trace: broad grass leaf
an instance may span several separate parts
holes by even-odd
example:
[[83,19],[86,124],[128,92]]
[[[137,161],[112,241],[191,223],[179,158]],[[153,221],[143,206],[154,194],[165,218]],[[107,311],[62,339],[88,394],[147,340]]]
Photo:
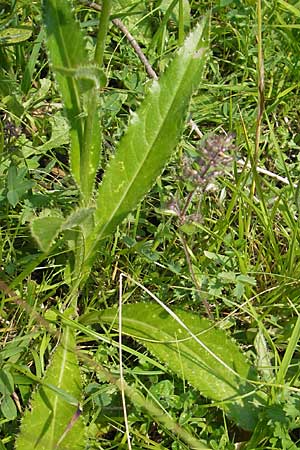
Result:
[[90,237],[89,246],[89,256],[92,260],[97,245],[100,240],[114,232],[117,226],[137,205],[151,187],[174,151],[180,137],[185,119],[191,95],[201,82],[208,52],[208,19],[205,18],[188,37],[168,68],[158,81],[154,81],[150,90],[137,113],[133,114],[127,130],[120,143],[115,156],[110,162],[98,191],[95,216],[95,233]]
[[82,33],[79,24],[73,17],[71,3],[67,0],[43,0],[43,20],[46,26],[47,38],[47,46],[50,58],[64,104],[65,112],[69,122],[71,143],[70,156],[71,171],[75,180],[80,188],[83,198],[83,203],[87,204],[90,199],[94,185],[96,173],[99,165],[101,152],[101,132],[97,101],[98,97],[97,87],[105,82],[103,73],[96,67],[92,68],[87,66],[89,60]]
[[[226,335],[224,331],[216,328],[209,320],[201,318],[196,314],[178,309],[173,310],[189,329],[205,345],[203,346],[198,343],[164,310],[159,305],[140,303],[122,306],[122,330],[139,341],[154,355],[180,377],[186,380],[208,398],[218,403],[235,421],[241,428],[253,430],[258,420],[259,408],[266,403],[263,393],[255,392],[257,386],[250,382],[256,379],[256,375],[237,345]],[[117,326],[117,309],[108,309],[99,313],[92,313],[84,319],[85,323],[96,321],[111,323]]]
[[[66,328],[63,333],[62,339],[55,351],[51,362],[46,372],[44,382],[33,395],[31,403],[31,409],[26,411],[21,424],[21,430],[16,442],[16,450],[27,450],[31,449],[40,450],[83,450],[85,446],[84,432],[85,428],[82,418],[78,413],[78,405],[74,404],[74,398],[79,403],[81,392],[81,380],[78,363],[75,352],[75,343],[73,332],[70,328]],[[64,396],[61,392],[65,392]]]

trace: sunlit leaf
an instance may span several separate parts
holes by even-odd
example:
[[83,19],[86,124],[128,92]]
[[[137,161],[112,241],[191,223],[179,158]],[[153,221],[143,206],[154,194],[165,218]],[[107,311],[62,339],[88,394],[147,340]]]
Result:
[[33,236],[36,240],[39,246],[42,251],[46,252],[50,249],[58,235],[61,229],[61,227],[64,221],[62,217],[53,216],[51,217],[41,217],[33,219],[31,223],[31,232]]
[[159,81],[154,81],[150,90],[138,112],[133,114],[127,131],[121,140],[115,157],[111,159],[98,192],[95,216],[95,231],[88,243],[88,258],[93,259],[96,247],[99,241],[113,232],[118,224],[127,216],[130,211],[137,207],[138,203],[151,187],[174,151],[182,131],[191,95],[201,82],[208,52],[208,22],[205,18],[189,36],[169,67],[161,77]]
[[[221,407],[228,412],[238,425],[246,429],[253,429],[258,421],[259,408],[265,403],[265,395],[256,392],[256,385],[251,382],[257,378],[254,371],[237,345],[226,335],[224,331],[217,328],[208,320],[202,318],[197,314],[176,309],[176,314],[196,337],[195,339],[161,307],[155,304],[138,303],[130,305],[124,305],[122,309],[122,330],[140,342],[154,355],[180,377],[185,379],[205,396],[214,401]],[[117,309],[108,309],[98,313],[92,313],[83,319],[85,323],[100,322],[109,323],[118,326]]]
[[98,169],[101,153],[101,134],[100,121],[98,115],[98,87],[106,82],[101,69],[88,67],[89,57],[85,47],[84,38],[78,22],[74,20],[71,4],[68,0],[43,0],[43,17],[46,28],[47,38],[47,46],[53,70],[57,80],[64,105],[65,112],[69,122],[71,143],[70,156],[71,171],[81,191],[85,205],[89,202],[95,182],[96,173]]
[[0,408],[3,415],[6,419],[11,420],[15,419],[17,415],[17,409],[15,404],[13,400],[9,395],[4,395],[1,400],[1,404]]
[[13,45],[27,40],[31,37],[32,33],[32,30],[30,26],[21,26],[17,27],[12,27],[6,28],[0,31],[0,46],[3,45]]
[[[76,358],[74,337],[71,329],[65,328],[61,342],[56,349],[51,362],[46,372],[44,382],[33,395],[31,402],[31,409],[26,411],[21,424],[21,431],[16,442],[16,450],[26,450],[30,449],[41,450],[82,450],[85,448],[84,425],[80,412],[79,404],[81,393],[81,380],[77,358]],[[74,405],[74,398],[77,399],[77,405]],[[63,390],[66,395],[61,395]]]

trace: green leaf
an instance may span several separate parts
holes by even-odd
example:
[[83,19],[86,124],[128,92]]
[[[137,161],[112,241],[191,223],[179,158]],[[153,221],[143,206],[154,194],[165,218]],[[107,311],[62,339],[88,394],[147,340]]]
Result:
[[227,283],[235,283],[236,281],[236,276],[234,272],[221,272],[218,274],[218,278],[224,282]]
[[300,182],[298,182],[297,185],[295,193],[295,203],[297,210],[297,211],[299,215],[300,209]]
[[240,298],[244,295],[245,289],[245,285],[243,283],[239,282],[238,281],[233,291],[233,295],[238,299],[242,299]]
[[[73,18],[70,4],[64,0],[45,0],[43,4],[44,22],[46,26],[47,36],[47,45],[53,66],[60,66],[69,69],[76,68],[78,65],[86,63],[88,57],[85,48],[79,25]],[[71,157],[71,169],[76,182],[80,187],[80,152],[83,140],[84,128],[84,122],[82,116],[83,112],[80,99],[81,91],[79,81],[71,77],[66,77],[57,72],[56,77],[65,107],[66,114],[70,123],[70,132],[72,145],[70,157]]]
[[33,236],[37,242],[40,248],[44,252],[49,251],[54,242],[58,235],[61,230],[62,225],[64,221],[64,217],[52,216],[47,217],[42,217],[36,218],[31,221],[31,232]]
[[[60,232],[73,229],[80,228],[83,235],[85,236],[90,233],[94,225],[93,218],[94,208],[79,208],[73,211],[67,218],[60,216],[48,215],[48,211],[44,210],[43,212],[44,216],[35,218],[31,222],[31,232],[36,241],[43,252],[48,252],[54,243]],[[77,235],[73,235],[74,240]]]
[[261,378],[266,382],[271,382],[274,376],[271,359],[272,355],[268,348],[267,343],[263,334],[262,330],[259,330],[255,338],[254,342],[254,346],[256,351],[257,357],[257,368],[261,374]]
[[14,207],[16,206],[20,199],[18,194],[17,191],[13,190],[14,191],[8,191],[7,195],[7,199],[10,204]]
[[1,411],[3,415],[7,420],[11,420],[15,419],[17,415],[17,411],[15,403],[9,395],[6,395],[2,397],[1,402]]
[[12,95],[7,95],[7,96],[1,99],[2,103],[6,105],[7,109],[8,110],[15,115],[20,118],[24,112],[24,107],[23,105],[19,100],[16,95],[10,94]]
[[256,279],[253,277],[246,275],[241,274],[243,275],[237,275],[237,280],[242,283],[247,284],[252,286],[256,286]]
[[3,45],[13,45],[27,40],[31,37],[32,33],[32,30],[30,26],[20,26],[18,27],[10,27],[0,31],[0,46]]
[[14,389],[14,381],[12,376],[10,372],[4,369],[0,369],[0,393],[5,395],[9,395],[13,393]]
[[94,208],[80,208],[78,209],[73,211],[68,218],[67,218],[62,227],[63,230],[72,229],[79,227],[81,227],[82,230],[84,234],[91,230],[92,229],[94,225],[93,220]]
[[96,66],[91,64],[86,66],[80,66],[75,68],[55,67],[54,69],[58,72],[65,76],[76,78],[75,79],[88,81],[92,82],[86,84],[86,89],[88,90],[96,86],[97,90],[105,86],[107,81],[106,76],[102,69]]
[[34,186],[34,182],[25,178],[27,170],[23,168],[17,169],[17,166],[12,165],[8,168],[7,183],[7,187],[8,191],[7,194],[7,198],[10,204],[14,207],[25,194]]
[[74,18],[72,13],[71,4],[68,0],[44,0],[43,17],[47,33],[47,45],[54,70],[64,104],[65,110],[70,126],[70,136],[71,140],[70,159],[71,171],[75,180],[81,191],[85,205],[89,202],[93,188],[101,154],[101,133],[97,102],[98,98],[97,86],[103,84],[103,77],[100,69],[87,70],[88,56],[79,24]]
[[294,5],[289,3],[284,0],[279,0],[279,2],[278,2],[282,8],[288,11],[289,11],[297,17],[300,18],[300,9],[295,6]]
[[276,381],[278,385],[284,385],[286,375],[293,357],[294,353],[296,350],[300,337],[300,317],[298,314],[297,320],[293,328],[292,333],[288,340],[288,344],[276,375]]
[[[189,2],[188,0],[182,0],[183,8],[183,14],[184,26],[187,27],[190,25],[190,21],[191,13]],[[171,17],[176,20],[177,24],[179,21],[179,1],[172,9],[171,14],[172,12]],[[164,0],[160,3],[159,7],[162,11],[164,15],[167,11],[170,5],[170,0]]]
[[38,61],[39,54],[43,40],[44,42],[45,32],[43,28],[41,28],[40,32],[36,38],[33,46],[27,63],[24,72],[21,82],[21,90],[23,94],[27,94],[28,93],[31,86],[32,80],[34,76],[34,70],[36,65]]
[[181,134],[191,95],[201,82],[208,52],[208,20],[204,19],[189,36],[169,67],[159,81],[154,81],[150,90],[138,112],[133,114],[127,131],[121,140],[115,157],[111,161],[98,192],[95,216],[95,222],[96,228],[88,243],[89,249],[88,258],[93,259],[97,243],[102,239],[112,233],[129,212],[135,208],[153,184],[172,154]]
[[[54,353],[52,361],[46,372],[44,382],[34,394],[31,403],[31,411],[27,410],[21,424],[21,431],[16,442],[16,450],[26,450],[30,449],[41,450],[80,450],[85,448],[84,429],[83,419],[80,415],[78,406],[74,406],[69,399],[76,398],[79,406],[81,391],[81,381],[78,363],[75,352],[75,343],[73,333],[70,328],[65,328],[61,342]],[[61,395],[63,390],[66,395]]]
[[[179,376],[185,379],[205,396],[216,402],[243,428],[253,430],[258,420],[259,409],[265,404],[265,399],[262,393],[256,392],[256,385],[251,383],[256,377],[245,357],[235,343],[221,330],[216,328],[209,320],[201,318],[196,314],[176,309],[175,313],[186,327],[182,326],[167,312],[157,305],[140,303],[139,304],[125,305],[122,309],[122,330],[140,342],[154,355]],[[94,313],[81,319],[86,323],[97,321],[113,324],[116,328],[118,324],[116,309],[108,309],[102,312]],[[191,333],[186,330],[187,326]]]
[[69,129],[68,124],[65,118],[60,116],[60,114],[48,119],[51,124],[52,130],[51,139],[46,142],[38,147],[37,150],[40,152],[46,152],[54,148],[57,148],[64,145],[68,144],[70,140],[69,137]]

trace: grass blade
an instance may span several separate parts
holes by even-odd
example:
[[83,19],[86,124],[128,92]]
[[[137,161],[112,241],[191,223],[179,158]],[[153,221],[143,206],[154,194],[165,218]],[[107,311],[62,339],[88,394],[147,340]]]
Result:
[[300,316],[298,316],[295,324],[290,338],[283,358],[279,369],[277,375],[277,383],[280,385],[284,385],[285,381],[286,374],[287,372],[293,356],[295,352],[300,336]]

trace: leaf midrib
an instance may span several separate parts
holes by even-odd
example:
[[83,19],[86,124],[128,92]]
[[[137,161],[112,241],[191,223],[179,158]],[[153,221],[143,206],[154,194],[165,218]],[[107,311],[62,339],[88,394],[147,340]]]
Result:
[[[67,327],[64,332],[65,335],[63,339],[63,344],[61,343],[63,350],[62,359],[62,363],[60,367],[60,369],[57,387],[61,388],[63,381],[64,373],[66,365],[67,359],[68,346],[70,329]],[[52,449],[54,446],[55,443],[56,445],[55,438],[55,430],[57,422],[56,416],[58,407],[59,397],[57,394],[54,397],[53,409],[52,428],[51,438],[52,438]]]
[[[132,326],[133,330],[135,324],[137,329],[140,329],[142,324],[143,329],[148,330],[149,335],[151,336],[163,335],[161,342],[150,342],[145,341],[142,337],[138,335],[130,334],[130,336],[136,339],[141,341],[145,346],[153,344],[159,344],[163,345],[167,342],[171,345],[175,345],[168,341],[174,341],[174,336],[156,327],[144,322],[139,319],[129,318],[126,317],[121,320],[129,326]],[[180,341],[178,345],[182,346],[182,351],[184,352],[196,361],[199,361],[199,354]],[[216,368],[211,366],[200,358],[200,362],[205,365],[210,369],[216,372]],[[109,315],[105,317],[112,321],[115,319],[115,315],[110,317]],[[227,377],[231,372],[223,366],[222,370],[226,370]],[[204,348],[199,346],[203,353],[206,352]],[[221,376],[217,373],[213,373],[214,376],[218,377]],[[214,357],[208,353],[208,357],[214,359]],[[229,384],[231,380],[226,380],[226,383]],[[240,377],[242,375],[236,374]],[[163,338],[166,337],[166,339]]]
[[[152,150],[156,143],[164,127],[170,111],[180,95],[180,87],[184,84],[185,80],[184,75],[190,70],[190,66],[193,61],[190,61],[186,69],[180,79],[180,81],[176,90],[176,94],[172,96],[172,100],[166,114],[165,112],[164,118],[160,127],[153,140],[149,150],[145,155],[138,167],[135,173],[134,177],[131,177],[132,181],[128,185],[127,189],[126,189],[110,215],[109,219],[104,223],[100,221],[100,225],[96,225],[95,234],[97,234],[97,242],[92,247],[90,253],[94,252],[94,248],[97,244],[105,235],[105,231],[109,226],[120,207],[123,203],[139,175],[139,174],[144,166],[146,161],[153,150]],[[199,42],[203,35],[204,28],[203,21],[198,27],[202,29],[201,36],[198,41]],[[205,45],[205,53],[207,52],[208,47]],[[205,58],[205,54],[204,53],[201,58]],[[161,94],[161,88],[160,90],[160,96]]]

